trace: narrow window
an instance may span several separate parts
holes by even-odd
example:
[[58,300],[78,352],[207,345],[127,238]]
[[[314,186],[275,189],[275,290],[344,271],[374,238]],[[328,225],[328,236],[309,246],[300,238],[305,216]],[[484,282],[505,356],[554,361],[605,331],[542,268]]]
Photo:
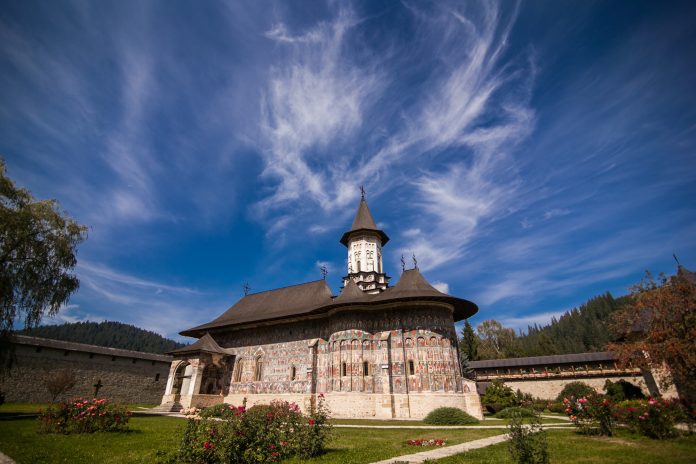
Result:
[[133,358],[132,361],[132,362],[134,365],[137,361],[137,359]]
[[158,372],[155,376],[155,380],[156,382],[159,381],[160,377],[160,375]]
[[116,357],[114,356],[113,355],[111,360],[113,361],[111,362],[116,361]]
[[292,365],[290,375],[290,380],[293,381],[296,379],[296,367]]
[[64,351],[64,356],[68,356],[69,355],[69,351],[65,350],[67,351]]
[[36,353],[40,353],[42,351],[42,347],[37,347],[36,349]]
[[364,361],[363,364],[363,374],[364,376],[368,376],[370,374],[369,369],[369,363],[368,361]]
[[409,360],[408,363],[409,375],[414,375],[415,373],[415,369],[414,362],[413,360]]
[[90,353],[89,356],[90,359],[93,359],[94,357],[94,353]]
[[261,356],[260,356],[256,358],[255,373],[255,381],[261,381],[262,378],[263,360]]
[[234,382],[240,382],[241,380],[243,368],[243,363],[241,359],[237,362],[236,369],[234,375]]
[[341,367],[341,374],[342,376],[346,376],[347,368],[346,362],[342,362]]

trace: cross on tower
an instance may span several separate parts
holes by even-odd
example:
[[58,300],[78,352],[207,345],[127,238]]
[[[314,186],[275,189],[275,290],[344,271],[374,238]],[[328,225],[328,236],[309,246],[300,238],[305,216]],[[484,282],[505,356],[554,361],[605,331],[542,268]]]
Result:
[[246,297],[249,293],[251,288],[248,282],[245,282],[242,287],[243,287],[244,294]]
[[365,200],[365,190],[363,186],[361,185],[360,189],[361,193],[361,199],[364,200]]
[[326,279],[328,273],[328,270],[326,265],[321,265],[320,268],[321,273],[323,277],[323,280],[327,280]]

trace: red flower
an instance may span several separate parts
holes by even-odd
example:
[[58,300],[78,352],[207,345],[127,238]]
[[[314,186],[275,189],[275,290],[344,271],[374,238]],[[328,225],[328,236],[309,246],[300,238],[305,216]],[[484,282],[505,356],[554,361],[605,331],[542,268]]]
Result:
[[207,441],[203,444],[203,445],[205,449],[213,449],[214,447],[214,445]]
[[316,422],[312,419],[309,419],[309,425],[314,425],[315,423]]

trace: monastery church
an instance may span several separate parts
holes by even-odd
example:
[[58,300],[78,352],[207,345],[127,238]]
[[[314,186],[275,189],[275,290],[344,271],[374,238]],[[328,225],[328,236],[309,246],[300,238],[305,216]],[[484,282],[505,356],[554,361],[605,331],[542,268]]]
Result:
[[325,279],[246,295],[220,316],[205,324],[185,330],[180,334],[199,338],[191,345],[174,351],[161,409],[174,410],[192,406],[203,407],[221,403],[254,405],[280,399],[297,403],[304,410],[310,410],[321,393],[334,418],[422,418],[438,406],[457,407],[476,417],[483,417],[474,381],[463,378],[460,365],[455,324],[479,311],[475,303],[440,292],[427,282],[417,268],[403,271],[397,283],[391,286],[382,264],[382,249],[390,238],[377,227],[363,195],[351,228],[339,240],[348,250],[348,268],[340,295],[334,296]]

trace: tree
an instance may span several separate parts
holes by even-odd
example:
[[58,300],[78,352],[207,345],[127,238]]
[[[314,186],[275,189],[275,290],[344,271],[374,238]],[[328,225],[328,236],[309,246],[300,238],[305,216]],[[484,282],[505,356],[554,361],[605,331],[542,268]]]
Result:
[[678,273],[670,278],[663,275],[656,281],[648,271],[642,281],[631,288],[631,297],[629,303],[615,313],[612,328],[618,337],[618,341],[611,343],[608,348],[615,353],[621,366],[630,365],[663,373],[666,366],[671,375],[660,376],[662,387],[676,386],[682,398],[692,405],[696,405],[696,275],[679,266]]
[[[76,264],[75,249],[86,238],[87,228],[68,217],[55,200],[35,200],[28,190],[18,187],[6,175],[5,163],[0,158],[0,340],[7,345],[15,320],[23,320],[24,327],[37,327],[43,316],[54,316],[80,284],[77,277],[70,273]],[[6,368],[7,355],[0,365]],[[9,353],[7,349],[0,349],[3,354]]]
[[76,383],[76,373],[71,369],[60,369],[47,374],[44,382],[48,390],[52,397],[52,402],[55,402],[58,396],[72,389]]
[[478,351],[479,339],[467,319],[461,331],[460,348],[462,355],[465,355],[467,360],[474,361],[478,359]]
[[516,337],[513,329],[503,327],[499,321],[493,320],[486,320],[477,326],[477,331],[481,341],[478,350],[479,359],[498,359],[508,357],[514,357],[516,353],[515,340]]

